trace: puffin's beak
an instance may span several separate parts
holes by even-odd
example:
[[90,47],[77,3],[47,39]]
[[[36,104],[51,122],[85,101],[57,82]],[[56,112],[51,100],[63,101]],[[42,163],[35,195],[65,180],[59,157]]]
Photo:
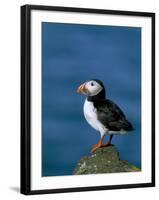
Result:
[[84,94],[88,94],[89,92],[89,91],[86,87],[84,82],[83,84],[78,87],[77,89],[77,93]]

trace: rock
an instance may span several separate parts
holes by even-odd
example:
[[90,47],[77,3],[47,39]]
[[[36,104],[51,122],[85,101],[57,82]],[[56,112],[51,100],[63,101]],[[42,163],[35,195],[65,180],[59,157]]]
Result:
[[73,173],[74,175],[89,174],[108,173],[127,172],[136,172],[141,170],[135,166],[127,161],[120,160],[119,154],[117,150],[113,144],[112,146],[101,148],[96,150],[95,153],[92,154],[88,156],[82,157],[75,168]]

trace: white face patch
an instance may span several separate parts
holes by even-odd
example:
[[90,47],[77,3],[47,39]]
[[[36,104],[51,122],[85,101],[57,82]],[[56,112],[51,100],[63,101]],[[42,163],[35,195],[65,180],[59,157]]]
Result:
[[89,92],[89,96],[95,96],[96,95],[103,89],[101,85],[95,81],[91,80],[93,81],[90,81],[86,82],[85,86],[88,90]]

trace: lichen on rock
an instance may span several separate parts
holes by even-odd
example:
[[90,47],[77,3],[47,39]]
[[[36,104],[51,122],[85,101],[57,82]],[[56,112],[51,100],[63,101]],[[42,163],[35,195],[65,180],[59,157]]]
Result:
[[112,146],[106,147],[101,148],[96,150],[95,153],[92,154],[88,156],[82,157],[75,168],[73,173],[74,175],[89,174],[111,173],[126,172],[136,172],[141,170],[135,166],[127,161],[120,160],[120,157],[118,152],[115,146],[113,144]]

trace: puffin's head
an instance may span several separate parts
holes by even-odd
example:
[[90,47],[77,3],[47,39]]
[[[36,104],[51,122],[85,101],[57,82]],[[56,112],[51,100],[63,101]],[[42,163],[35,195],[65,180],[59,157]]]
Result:
[[94,96],[101,92],[104,88],[104,85],[103,84],[100,80],[94,79],[91,80],[86,82],[82,84],[78,87],[77,92],[81,94],[90,96]]

